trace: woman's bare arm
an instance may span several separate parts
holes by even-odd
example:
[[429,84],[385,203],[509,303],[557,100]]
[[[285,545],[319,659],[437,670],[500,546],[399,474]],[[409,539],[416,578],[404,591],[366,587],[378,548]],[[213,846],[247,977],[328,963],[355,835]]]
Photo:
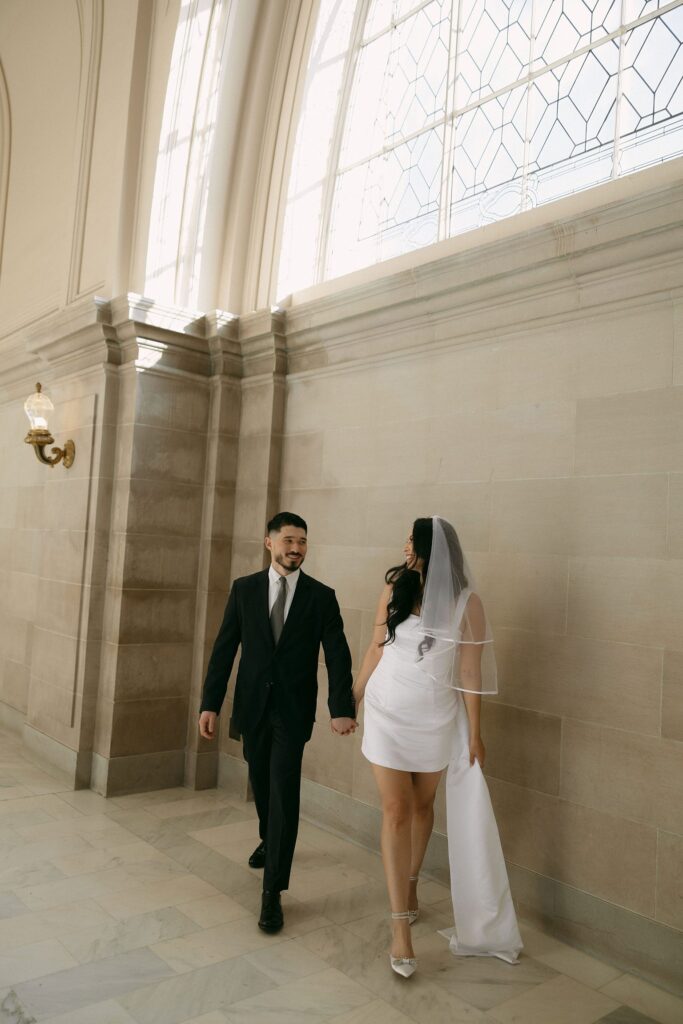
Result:
[[468,641],[461,644],[459,653],[460,663],[460,682],[469,692],[462,692],[468,717],[469,733],[470,765],[477,759],[483,768],[485,756],[485,750],[481,735],[480,721],[481,717],[481,662],[483,650],[482,642],[485,638],[486,627],[483,606],[477,594],[471,594],[466,608]]
[[386,584],[380,597],[375,618],[375,623],[372,638],[364,656],[361,667],[353,687],[353,692],[357,707],[362,700],[367,682],[381,659],[383,651],[383,645],[386,635],[387,608],[392,592],[392,586]]

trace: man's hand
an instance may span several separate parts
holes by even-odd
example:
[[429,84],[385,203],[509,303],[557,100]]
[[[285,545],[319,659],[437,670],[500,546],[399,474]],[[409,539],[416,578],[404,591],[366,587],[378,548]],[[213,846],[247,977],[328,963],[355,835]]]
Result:
[[355,719],[347,717],[331,718],[331,728],[332,732],[341,735],[346,735],[351,734],[357,729],[357,723]]
[[200,734],[203,738],[211,740],[215,738],[216,728],[216,720],[217,716],[215,712],[209,711],[204,711],[200,714],[199,723],[199,730]]

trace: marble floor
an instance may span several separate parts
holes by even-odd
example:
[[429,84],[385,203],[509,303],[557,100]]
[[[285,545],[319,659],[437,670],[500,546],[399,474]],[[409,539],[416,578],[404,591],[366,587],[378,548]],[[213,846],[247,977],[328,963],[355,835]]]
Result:
[[420,885],[421,917],[413,929],[419,972],[408,982],[391,974],[387,959],[387,905],[378,856],[303,821],[291,888],[283,899],[287,924],[276,937],[262,934],[256,924],[261,874],[248,869],[246,859],[258,840],[254,809],[222,792],[178,789],[107,799],[88,791],[74,792],[25,756],[19,739],[0,732],[0,1022],[15,1024],[318,1024],[383,1024],[407,1022],[462,1024],[681,1024],[683,1001],[557,941],[522,922],[526,951],[517,967],[494,960],[452,958],[437,930],[450,925],[448,889],[427,879]]

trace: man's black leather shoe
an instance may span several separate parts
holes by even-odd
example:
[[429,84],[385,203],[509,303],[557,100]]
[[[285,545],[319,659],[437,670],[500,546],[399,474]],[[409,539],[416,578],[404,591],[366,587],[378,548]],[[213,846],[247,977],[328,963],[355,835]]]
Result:
[[259,845],[253,852],[249,858],[248,863],[251,868],[264,868],[266,856],[265,847],[265,843],[262,841]]
[[280,898],[280,892],[276,891],[264,891],[262,897],[261,915],[258,922],[259,928],[268,933],[276,933],[283,927],[284,921]]

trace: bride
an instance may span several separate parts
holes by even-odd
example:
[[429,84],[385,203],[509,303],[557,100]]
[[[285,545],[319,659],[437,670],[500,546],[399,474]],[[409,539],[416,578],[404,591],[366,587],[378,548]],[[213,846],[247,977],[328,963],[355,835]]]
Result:
[[380,599],[374,632],[353,690],[358,705],[365,698],[363,754],[371,762],[382,803],[382,854],[392,913],[391,969],[408,978],[417,967],[409,927],[418,917],[417,880],[434,821],[433,804],[441,774],[447,766],[446,797],[448,844],[455,927],[443,933],[455,955],[495,956],[515,964],[522,946],[491,803],[482,771],[486,752],[480,734],[481,693],[496,693],[496,673],[489,625],[454,528],[446,520],[436,517],[416,519],[404,550],[406,563],[388,570]]

